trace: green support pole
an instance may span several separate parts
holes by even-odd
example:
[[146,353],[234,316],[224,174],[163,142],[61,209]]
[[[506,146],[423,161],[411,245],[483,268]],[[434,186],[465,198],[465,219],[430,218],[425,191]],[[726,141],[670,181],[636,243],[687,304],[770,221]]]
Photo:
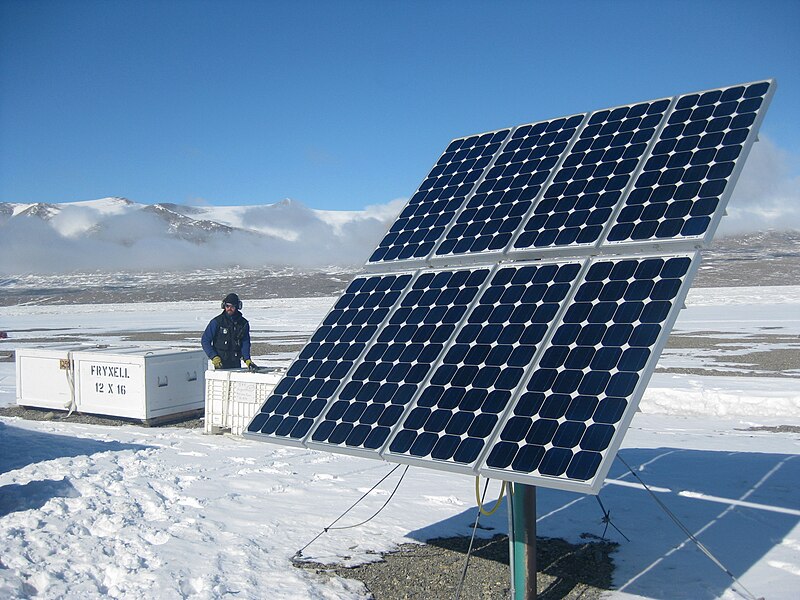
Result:
[[508,505],[509,523],[509,546],[512,594],[513,600],[535,600],[537,595],[536,564],[536,487],[517,483],[509,483],[510,496]]

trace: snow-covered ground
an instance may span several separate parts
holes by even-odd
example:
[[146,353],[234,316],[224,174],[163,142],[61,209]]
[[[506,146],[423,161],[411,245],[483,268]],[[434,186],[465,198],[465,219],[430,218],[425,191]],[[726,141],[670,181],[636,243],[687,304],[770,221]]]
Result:
[[[355,581],[324,578],[291,566],[291,557],[395,466],[376,461],[276,446],[229,436],[206,436],[199,430],[27,421],[0,416],[0,598],[227,598],[364,598],[365,590]],[[693,289],[675,328],[676,337],[730,340],[730,349],[682,346],[666,350],[660,365],[670,371],[655,374],[599,498],[629,542],[610,528],[607,536],[620,543],[610,598],[698,599],[755,597],[795,599],[800,589],[800,435],[800,373],[792,358],[800,344],[800,286]],[[215,302],[4,307],[0,326],[11,338],[0,342],[0,358],[12,348],[71,341],[89,344],[132,345],[143,339],[156,346],[196,347],[204,325],[219,309]],[[303,554],[318,561],[353,563],[370,559],[400,543],[468,533],[475,514],[474,479],[412,467],[388,507],[365,526],[323,534]],[[334,298],[251,300],[245,309],[258,341],[278,346],[310,335]],[[538,534],[578,542],[583,534],[600,536],[605,528],[597,501],[590,496],[540,489],[537,496]],[[628,471],[629,464],[659,498],[742,583],[740,588],[693,545]],[[789,367],[778,372],[725,362],[725,354],[741,354],[743,348],[765,353],[789,353]],[[383,505],[398,479],[399,469],[340,524],[358,523]],[[16,402],[14,362],[0,362],[0,407]],[[482,521],[484,536],[506,531],[506,516],[502,510]],[[287,351],[257,357],[258,363],[285,367],[294,353]],[[694,373],[699,367],[725,371],[724,377]]]

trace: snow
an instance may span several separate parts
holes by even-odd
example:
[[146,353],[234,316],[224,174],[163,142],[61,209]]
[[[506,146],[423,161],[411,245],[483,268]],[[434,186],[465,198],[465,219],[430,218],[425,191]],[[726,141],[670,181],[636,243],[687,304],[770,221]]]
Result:
[[686,376],[655,373],[640,404],[642,412],[722,417],[734,416],[743,417],[755,414],[764,417],[800,416],[800,387],[795,379],[761,377],[755,378],[716,376]]
[[[261,443],[232,436],[208,436],[200,430],[91,425],[54,421],[38,422],[2,417],[0,421],[0,598],[198,598],[350,599],[367,597],[363,586],[349,579],[329,579],[291,566],[291,557],[397,465],[370,460]],[[800,459],[799,435],[765,428],[800,424],[800,390],[795,369],[789,376],[754,377],[732,367],[724,377],[656,372],[599,497],[628,541],[610,527],[606,535],[619,543],[611,599],[743,598],[751,594],[772,599],[794,599],[800,586]],[[475,514],[474,479],[412,466],[386,509],[363,527],[328,531],[305,550],[304,557],[323,562],[359,563],[406,542],[422,542],[434,536],[468,535]],[[195,347],[206,321],[218,311],[215,302],[4,307],[0,330],[10,331],[0,351],[77,338],[87,344],[127,345],[130,332],[182,332],[185,336],[151,345]],[[755,344],[761,351],[785,349],[800,332],[800,287],[693,289],[676,325],[675,333]],[[537,494],[538,535],[578,542],[603,533],[602,514],[595,497],[540,488]],[[259,339],[277,341],[310,335],[334,298],[248,301],[247,314]],[[354,524],[368,517],[386,501],[404,469],[400,468],[339,524]],[[627,468],[626,462],[692,534],[741,581],[740,588],[691,542]],[[0,362],[0,406],[15,403],[14,363]],[[504,509],[482,520],[481,536],[507,531]],[[667,350],[661,365],[692,364],[692,349]],[[285,353],[259,362],[286,366],[292,355]]]
[[107,197],[101,199],[73,202],[66,205],[68,207],[82,207],[91,209],[102,215],[107,215],[122,214],[131,210],[135,204],[125,199],[117,197]]

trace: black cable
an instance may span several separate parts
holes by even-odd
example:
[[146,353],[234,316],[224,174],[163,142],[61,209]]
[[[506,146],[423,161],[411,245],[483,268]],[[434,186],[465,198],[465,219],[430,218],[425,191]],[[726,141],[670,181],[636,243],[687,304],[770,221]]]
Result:
[[[325,533],[332,528],[335,523],[339,521],[374,490],[386,479],[402,465],[398,464],[388,473],[375,484],[354,503],[328,526],[326,527],[303,547],[297,551],[293,557],[295,559],[301,557],[304,550]],[[406,475],[404,471],[403,476]],[[378,512],[384,508],[382,507]],[[408,467],[406,467],[407,472]]]
[[394,489],[383,505],[371,516],[367,519],[359,523],[353,525],[340,527],[335,527],[329,526],[327,530],[341,530],[358,527],[368,522],[378,515],[388,504],[398,489],[404,477],[408,470],[408,465],[406,465],[404,470],[399,479]]
[[604,516],[601,522],[605,524],[605,527],[602,535],[602,539],[605,540],[605,536],[609,525],[611,525],[626,541],[630,542],[629,538],[612,522],[610,515],[610,511],[606,510],[598,494],[595,496],[599,504]]
[[487,479],[480,501],[474,524],[473,523],[472,533],[460,579],[456,592],[455,600],[459,600],[461,592],[466,576],[475,537],[481,513],[481,507],[485,499],[486,493],[488,489],[489,480]]

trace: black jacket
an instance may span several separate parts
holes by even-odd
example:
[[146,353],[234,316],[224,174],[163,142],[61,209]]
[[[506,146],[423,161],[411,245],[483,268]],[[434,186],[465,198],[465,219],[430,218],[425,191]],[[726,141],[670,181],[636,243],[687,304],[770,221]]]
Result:
[[249,322],[238,311],[230,318],[224,311],[219,315],[211,320],[205,330],[201,339],[202,346],[210,360],[215,356],[220,356],[223,363],[223,368],[241,368],[241,360],[250,360],[250,333]]

